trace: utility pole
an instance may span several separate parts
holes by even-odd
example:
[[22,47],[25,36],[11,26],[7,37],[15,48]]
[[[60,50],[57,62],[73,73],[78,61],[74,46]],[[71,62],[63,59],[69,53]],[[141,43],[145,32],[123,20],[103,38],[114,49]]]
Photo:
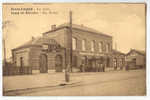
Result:
[[5,39],[3,39],[3,43],[4,51],[4,66],[6,66],[6,52],[5,43]]
[[72,11],[69,12],[70,18],[70,24],[69,22],[70,26],[70,67],[72,73],[72,57],[73,53],[72,48]]
[[70,18],[69,23],[69,39],[68,43],[69,41],[68,45],[69,43],[69,48],[68,48],[64,51],[68,53],[67,55],[68,57],[67,56],[68,61],[65,69],[65,81],[68,82],[70,81],[70,70],[72,73],[72,11],[70,11],[69,14],[69,20]]

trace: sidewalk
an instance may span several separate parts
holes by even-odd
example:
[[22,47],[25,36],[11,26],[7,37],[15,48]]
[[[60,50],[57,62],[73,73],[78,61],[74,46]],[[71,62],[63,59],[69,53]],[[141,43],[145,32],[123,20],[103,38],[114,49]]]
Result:
[[58,73],[55,72],[51,73],[43,73],[30,75],[26,75],[10,76],[4,76],[3,79],[3,91],[9,91],[23,89],[35,88],[44,87],[48,87],[46,86],[52,87],[61,85],[66,84],[72,84],[80,82],[82,82],[84,77],[81,78],[81,76],[84,76],[89,77],[91,75],[96,75],[98,73],[102,75],[104,74],[108,74],[107,72],[114,72],[114,70],[112,69],[106,69],[106,72],[91,72],[80,73],[76,72],[74,73],[70,73],[70,82],[66,83],[65,80],[65,74],[64,72]]
[[3,91],[19,90],[20,89],[35,88],[50,86],[52,87],[61,85],[65,84],[69,84],[67,85],[75,83],[82,81],[77,78],[73,78],[73,76],[70,81],[71,82],[66,83],[65,80],[65,73],[45,73],[43,74],[28,75],[10,76],[4,76],[3,79]]

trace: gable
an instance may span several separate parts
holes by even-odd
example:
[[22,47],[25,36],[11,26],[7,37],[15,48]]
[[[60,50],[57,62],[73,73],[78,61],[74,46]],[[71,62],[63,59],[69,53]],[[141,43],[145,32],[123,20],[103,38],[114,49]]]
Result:
[[135,50],[131,50],[126,56],[134,56],[132,57],[140,55],[141,56],[146,56],[144,54],[140,52]]

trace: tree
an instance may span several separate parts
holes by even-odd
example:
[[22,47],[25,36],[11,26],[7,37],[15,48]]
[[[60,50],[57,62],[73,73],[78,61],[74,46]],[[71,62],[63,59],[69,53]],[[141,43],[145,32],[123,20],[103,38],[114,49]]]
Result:
[[6,43],[7,35],[9,32],[8,33],[9,29],[7,29],[13,26],[14,28],[15,25],[12,21],[8,20],[2,22],[3,38],[3,43],[4,53],[3,51],[4,55],[3,61],[4,67],[6,64]]

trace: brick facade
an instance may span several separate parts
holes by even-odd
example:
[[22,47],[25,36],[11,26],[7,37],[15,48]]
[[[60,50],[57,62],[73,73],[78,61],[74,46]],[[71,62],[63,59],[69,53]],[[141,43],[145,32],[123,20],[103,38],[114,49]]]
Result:
[[[23,57],[25,61],[28,65],[26,66],[32,67],[32,70],[41,70],[38,72],[49,72],[46,70],[51,70],[53,69],[58,71],[62,71],[70,61],[70,49],[69,51],[70,45],[70,34],[70,29],[68,25],[61,25],[63,26],[53,27],[53,29],[47,32],[43,33],[43,36],[37,39],[34,39],[25,45],[14,49],[12,50],[13,58],[14,62],[19,63],[20,61],[20,57]],[[79,68],[82,63],[85,62],[86,62],[87,66],[90,63],[96,63],[94,62],[89,62],[91,58],[92,59],[100,59],[102,56],[105,60],[102,62],[104,63],[108,66],[105,67],[111,66],[112,61],[111,57],[112,47],[112,37],[108,35],[94,31],[88,28],[78,25],[77,26],[79,27],[77,27],[73,25],[72,30],[72,38],[75,38],[76,40],[76,49],[72,51],[72,58],[73,64],[72,62],[73,67]],[[18,52],[25,49],[29,50],[28,51],[17,54],[16,52]],[[43,45],[44,45],[48,46],[47,51],[43,50]],[[94,51],[91,51],[91,43],[93,40],[93,45]],[[83,45],[82,41],[85,40],[85,50],[83,50]],[[102,52],[100,52],[99,43],[102,43],[102,48],[101,46]],[[106,64],[106,58],[109,58],[109,64]],[[54,50],[49,50],[49,47],[52,48],[50,47],[54,48]],[[56,50],[56,45],[59,46],[58,50]],[[41,69],[44,65],[46,67],[42,69]],[[83,59],[85,60],[86,57],[87,59],[86,61],[83,61]],[[108,52],[105,51],[109,50],[108,51]]]
[[[82,26],[78,26],[81,27],[81,28],[76,28],[73,24],[72,31],[72,38],[75,38],[76,40],[76,48],[77,49],[73,50],[73,57],[72,55],[73,62],[73,66],[75,67],[79,67],[80,66],[82,62],[82,58],[86,56],[87,57],[101,57],[103,56],[105,58],[110,57],[112,49],[112,37],[101,33],[94,32],[89,30],[83,29],[82,30]],[[65,48],[70,48],[70,30],[68,26],[67,25],[63,25],[65,26],[60,27],[45,33],[43,33],[43,37],[47,37],[54,38],[54,34],[55,34],[55,38],[58,43]],[[82,40],[85,40],[85,51],[82,50]],[[94,50],[92,53],[91,48],[91,41],[94,41]],[[102,52],[99,52],[99,43],[102,43]],[[71,57],[67,57],[71,55],[68,54],[69,50],[66,55],[68,55],[66,58],[66,63],[69,63],[69,60],[67,60]],[[109,44],[109,50],[107,53],[106,50],[106,44]],[[111,57],[109,61],[110,61],[109,66],[111,65],[112,61]],[[75,61],[76,63],[77,64],[74,64]],[[74,60],[75,59],[77,60]]]

